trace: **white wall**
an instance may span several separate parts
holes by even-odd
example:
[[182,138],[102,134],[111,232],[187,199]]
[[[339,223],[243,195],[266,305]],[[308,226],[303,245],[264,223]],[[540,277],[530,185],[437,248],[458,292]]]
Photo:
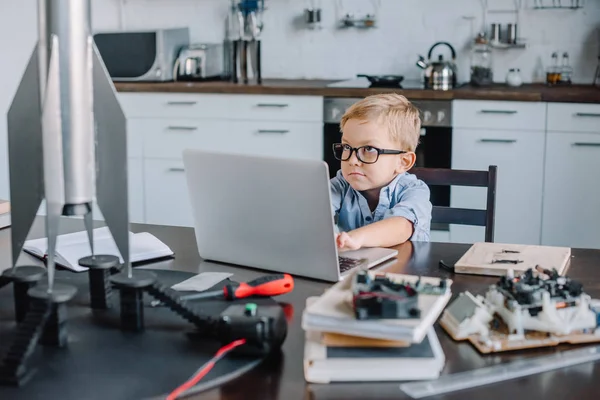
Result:
[[[419,78],[420,70],[414,65],[418,54],[425,55],[432,44],[442,40],[449,41],[459,52],[458,61],[461,80],[468,79],[468,46],[482,25],[482,0],[313,0],[323,8],[323,28],[317,32],[306,29],[301,22],[302,11],[311,0],[265,0],[268,8],[264,16],[263,76],[268,77],[293,78],[349,78],[358,73],[380,74],[387,73],[402,74],[409,78]],[[585,8],[581,10],[531,10],[534,0],[488,0],[487,24],[516,22],[517,14],[492,12],[515,9],[515,1],[523,5],[518,19],[519,34],[528,40],[529,46],[526,50],[500,50],[495,53],[495,77],[502,82],[508,69],[512,67],[520,68],[526,81],[533,81],[535,68],[540,64],[548,66],[552,51],[568,51],[574,68],[574,81],[585,83],[591,83],[600,49],[600,0],[584,0]],[[184,25],[190,26],[193,41],[221,41],[224,36],[224,21],[230,0],[94,0],[94,29],[130,29]],[[335,28],[337,17],[348,12],[360,15],[373,11],[379,3],[379,28],[371,30],[341,30]],[[572,0],[560,0],[566,5]],[[448,55],[447,49],[437,47]],[[124,4],[120,14],[119,3]],[[549,4],[553,0],[542,0]]]
[[[483,22],[481,0],[315,0],[323,9],[323,29],[316,31],[305,29],[299,19],[309,0],[266,0],[268,8],[264,17],[263,76],[276,78],[349,78],[358,73],[381,74],[385,73],[404,74],[408,79],[420,77],[420,70],[414,65],[418,54],[425,55],[435,41],[448,40],[458,50],[459,78],[468,79],[468,45]],[[529,47],[524,50],[497,51],[495,55],[495,77],[502,82],[509,67],[519,67],[526,81],[532,81],[537,65],[547,66],[553,51],[568,51],[574,67],[574,82],[591,83],[600,49],[600,0],[584,0],[586,7],[582,10],[535,11],[528,8],[534,0],[522,0],[524,8],[518,22],[521,35],[528,39]],[[93,30],[150,28],[173,26],[190,26],[193,41],[221,41],[224,36],[224,22],[230,0],[93,0]],[[0,115],[4,115],[0,130],[0,198],[7,198],[6,114],[36,39],[36,0],[0,0]],[[379,28],[371,30],[341,30],[335,28],[337,16],[349,12],[359,15],[373,11],[373,6],[379,4]],[[515,13],[488,13],[488,22],[514,22]],[[505,10],[514,7],[515,0],[487,0],[490,9]]]

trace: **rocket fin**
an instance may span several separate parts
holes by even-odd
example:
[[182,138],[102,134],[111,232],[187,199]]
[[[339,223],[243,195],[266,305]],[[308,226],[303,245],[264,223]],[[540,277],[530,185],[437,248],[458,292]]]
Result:
[[94,42],[90,36],[90,45],[93,51],[93,104],[96,126],[96,158],[97,162],[96,181],[96,196],[98,205],[123,259],[125,268],[130,272],[129,225],[128,198],[127,145],[126,119],[116,95],[116,91]]
[[24,244],[37,213],[44,193],[41,109],[38,51],[39,45],[36,44],[11,105],[7,115],[9,172],[10,182],[12,253],[12,266],[15,267]]

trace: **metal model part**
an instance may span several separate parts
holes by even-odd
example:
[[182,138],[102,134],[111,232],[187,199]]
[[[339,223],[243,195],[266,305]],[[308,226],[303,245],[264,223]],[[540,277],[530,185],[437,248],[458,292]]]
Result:
[[92,206],[96,200],[130,274],[128,195],[127,190],[126,121],[116,96],[116,91],[92,38],[90,0],[38,0],[38,31],[39,37],[8,113],[8,137],[12,225],[12,260],[14,268],[42,200],[47,200],[46,231],[48,239],[48,293],[52,292],[54,279],[56,243],[61,216],[83,216],[93,255]]

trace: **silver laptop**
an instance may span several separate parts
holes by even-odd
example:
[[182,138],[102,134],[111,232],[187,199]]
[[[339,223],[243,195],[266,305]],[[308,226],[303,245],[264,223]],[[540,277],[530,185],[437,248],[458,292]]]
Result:
[[334,234],[335,230],[330,201],[329,176],[327,164],[323,161],[264,157],[208,152],[195,149],[188,149],[183,152],[184,166],[194,219],[195,233],[199,254],[204,259],[240,265],[333,282],[340,280],[358,266],[374,267],[398,255],[396,250],[384,248],[370,248],[338,253]]

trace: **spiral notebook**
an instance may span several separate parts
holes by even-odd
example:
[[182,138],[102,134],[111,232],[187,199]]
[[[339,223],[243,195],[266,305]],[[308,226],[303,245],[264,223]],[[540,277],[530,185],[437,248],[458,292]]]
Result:
[[[58,265],[77,272],[87,271],[87,267],[78,266],[79,259],[92,254],[86,231],[58,235],[55,259]],[[129,232],[130,248],[130,258],[132,263],[172,256],[173,252],[168,246],[153,235],[147,232],[134,233]],[[95,254],[108,254],[118,256],[122,264],[123,259],[107,226],[94,229],[94,246]],[[27,240],[22,250],[36,257],[46,260],[47,254],[47,237],[37,239]]]

